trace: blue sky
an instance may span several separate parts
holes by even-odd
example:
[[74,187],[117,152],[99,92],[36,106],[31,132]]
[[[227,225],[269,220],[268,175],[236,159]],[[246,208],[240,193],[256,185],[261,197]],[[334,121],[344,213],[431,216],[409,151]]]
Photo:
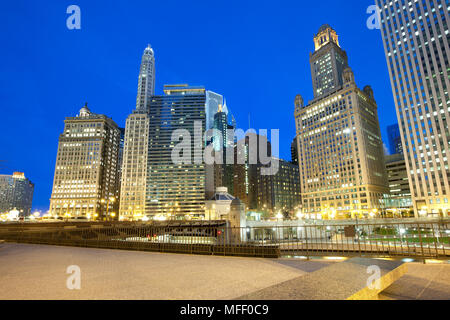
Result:
[[[313,36],[322,24],[328,23],[339,33],[341,46],[348,52],[349,60],[359,86],[372,85],[378,104],[383,137],[387,143],[386,125],[397,122],[380,32],[366,28],[367,7],[373,4],[373,0],[272,1],[256,0],[122,1],[46,0],[16,0],[2,3],[0,15],[0,97],[1,109],[0,161],[0,173],[24,172],[36,184],[33,208],[47,211],[51,190],[59,135],[62,131],[65,117],[75,115],[87,100],[92,112],[106,114],[122,126],[135,104],[140,58],[145,47],[150,42],[156,53],[156,93],[161,95],[163,84],[184,83],[203,85],[208,89],[223,94],[234,114],[239,127],[247,130],[250,114],[251,128],[280,129],[281,158],[290,159],[290,145],[296,131],[293,115],[295,95],[301,93],[306,100],[312,99],[312,87],[308,55],[314,49]],[[68,30],[66,26],[66,8],[74,3],[81,8],[81,30]]]

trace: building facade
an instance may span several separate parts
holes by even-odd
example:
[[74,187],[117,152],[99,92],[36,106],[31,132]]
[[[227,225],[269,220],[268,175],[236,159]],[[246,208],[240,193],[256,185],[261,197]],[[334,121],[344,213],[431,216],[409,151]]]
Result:
[[343,85],[343,73],[346,67],[348,67],[348,60],[346,52],[341,49],[339,42],[337,33],[328,25],[323,25],[314,37],[315,48],[315,52],[310,55],[310,62],[314,93],[314,98],[320,98],[335,91]]
[[299,166],[290,162],[279,159],[275,159],[278,164],[277,172],[274,171],[273,174],[267,175],[262,175],[261,170],[262,166],[258,166],[256,173],[256,188],[257,210],[262,211],[269,214],[267,215],[275,216],[280,213],[286,216],[294,217],[300,208],[301,202],[301,195],[299,171]]
[[[229,193],[234,193],[234,151],[235,127],[228,121],[229,115],[224,111],[229,109],[225,106],[219,105],[219,111],[215,114],[214,119],[211,143],[214,149],[214,155],[220,160],[212,166],[207,166],[207,175],[211,175],[210,170],[214,170],[214,187],[208,186],[207,194],[207,198],[210,198],[212,193],[220,187],[226,187]],[[227,163],[227,153],[233,156],[232,163]]]
[[292,142],[291,145],[291,163],[298,165],[298,144],[297,137],[295,137]]
[[111,119],[103,115],[91,113],[86,104],[80,111],[78,116],[66,118],[64,132],[60,135],[55,170],[52,195],[50,201],[50,213],[55,216],[71,218],[82,217],[98,220],[117,220],[117,214],[119,194],[119,159],[120,131],[116,123]]
[[[149,141],[148,145],[147,178],[145,206],[145,214],[152,219],[203,219],[205,215],[206,175],[206,167],[203,158],[205,143],[204,137],[206,122],[206,90],[202,87],[191,87],[187,85],[165,85],[163,96],[153,96],[149,108]],[[180,156],[179,160],[174,159],[173,154]]]
[[388,126],[387,129],[388,136],[389,142],[389,151],[391,155],[398,154],[403,154],[403,148],[402,141],[400,133],[399,125],[397,124],[393,124],[395,125]]
[[[347,64],[344,51],[340,49],[337,34],[330,26],[324,25],[315,38],[316,50],[311,56],[311,62],[317,64],[321,57],[330,57],[331,61],[327,58],[316,66],[312,66],[315,97],[306,107],[301,96],[295,98],[295,116],[297,132],[303,213],[314,218],[337,218],[355,216],[367,217],[379,215],[384,209],[384,197],[388,194],[387,179],[384,163],[384,155],[376,104],[372,89],[368,85],[362,91],[356,85],[353,73]],[[327,74],[325,82],[317,82],[319,75]]]
[[155,56],[154,51],[149,44],[142,56],[138,82],[136,108],[128,117],[126,121],[122,159],[121,178],[120,204],[119,213],[120,219],[131,220],[135,217],[142,217],[145,212],[145,198],[147,182],[148,138],[149,140],[149,120],[148,111],[151,98],[154,94],[155,90]]
[[16,210],[19,211],[21,216],[27,216],[31,214],[32,203],[34,190],[34,184],[30,180],[26,178],[24,173],[16,172],[11,175],[0,175],[0,214],[7,213],[12,210]]
[[136,105],[136,109],[140,111],[144,111],[147,109],[149,100],[155,93],[155,58],[154,51],[149,44],[147,48],[145,49],[141,60],[141,64],[138,83],[138,91]]
[[447,1],[440,0],[400,1],[377,0],[376,2],[380,10],[381,28],[386,57],[403,145],[414,209],[417,216],[448,216],[450,192],[450,171],[449,167],[450,147],[450,134],[449,130],[450,114],[450,102],[449,91],[450,87],[449,38],[449,6]]
[[386,164],[386,168],[390,193],[386,204],[387,208],[392,209],[390,213],[394,214],[398,213],[404,216],[410,216],[411,213],[414,214],[407,169],[405,160],[403,154],[394,154],[385,157]]
[[[272,153],[271,143],[268,140],[266,136],[262,136],[252,132],[248,132],[245,137],[238,141],[234,150],[235,157],[234,159],[235,163],[233,169],[234,175],[233,182],[234,186],[232,195],[240,199],[240,201],[246,205],[247,210],[254,210],[258,209],[257,190],[258,177],[257,172],[258,168],[264,164],[261,154],[271,157]],[[260,148],[265,145],[265,150],[260,150]]]
[[121,219],[131,220],[135,217],[142,217],[145,211],[145,200],[147,181],[148,142],[149,138],[149,126],[150,120],[147,112],[136,110],[126,120],[124,147],[122,165],[120,200],[120,206],[119,213]]

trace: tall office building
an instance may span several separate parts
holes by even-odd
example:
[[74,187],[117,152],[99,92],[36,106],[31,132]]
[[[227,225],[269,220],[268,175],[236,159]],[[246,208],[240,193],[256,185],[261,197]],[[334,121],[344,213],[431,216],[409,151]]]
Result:
[[277,171],[272,174],[266,175],[261,175],[261,169],[268,166],[258,166],[256,172],[256,195],[257,209],[273,216],[279,213],[283,214],[288,213],[292,217],[294,217],[301,204],[301,194],[299,172],[299,166],[295,164],[279,159],[275,159],[279,164]]
[[449,91],[450,87],[449,40],[449,1],[437,0],[403,1],[378,0],[376,2],[380,10],[382,36],[401,133],[413,202],[416,215],[441,215],[448,216],[450,192],[450,171],[449,166],[450,148],[450,134],[449,130],[450,114],[450,102]]
[[253,132],[248,132],[246,136],[237,142],[235,149],[235,164],[233,169],[234,175],[234,185],[232,195],[240,199],[246,206],[250,210],[254,210],[258,209],[257,187],[258,179],[258,170],[263,164],[261,153],[265,153],[259,148],[265,145],[267,158],[272,156],[272,151],[271,144],[267,137],[259,135]]
[[147,111],[143,111],[135,110],[126,120],[125,134],[123,155],[122,166],[119,215],[121,219],[132,220],[134,216],[143,216],[145,208],[145,197],[147,182],[148,140],[149,142],[149,125],[150,119]]
[[16,210],[19,211],[21,216],[28,216],[31,212],[33,195],[34,191],[34,185],[31,181],[26,178],[24,173],[14,172],[13,175],[0,175],[0,213],[6,213],[12,210]]
[[147,167],[149,122],[148,111],[150,100],[155,91],[155,55],[153,50],[149,44],[143,54],[141,64],[138,83],[136,108],[128,117],[126,121],[124,140],[124,145],[122,158],[120,202],[119,214],[121,219],[133,219],[133,216],[143,216],[145,208],[145,198],[147,175]]
[[[214,148],[214,152],[222,154],[221,163],[217,163],[213,166],[214,174],[214,187],[208,186],[207,196],[208,200],[218,187],[226,187],[229,193],[234,193],[234,163],[227,163],[227,152],[234,156],[234,150],[235,128],[232,124],[229,124],[228,115],[224,110],[228,110],[225,103],[225,106],[219,105],[219,111],[215,114],[213,126],[212,143]],[[212,168],[207,167],[207,171]]]
[[[138,220],[146,216],[157,217],[164,211],[156,203],[163,203],[168,206],[172,202],[167,200],[166,195],[160,194],[155,195],[154,183],[150,185],[151,177],[155,177],[156,172],[149,173],[155,168],[155,160],[160,151],[166,154],[173,146],[166,140],[168,136],[163,137],[158,134],[162,131],[168,133],[168,124],[175,124],[178,109],[174,118],[168,114],[155,114],[155,112],[173,112],[168,109],[169,99],[168,94],[153,99],[155,87],[155,59],[153,51],[149,45],[145,50],[142,58],[136,108],[128,118],[126,123],[124,145],[120,202],[120,218],[124,220]],[[216,93],[199,88],[200,95],[204,95],[203,110],[205,119],[204,128],[213,129],[214,115],[219,111],[219,105],[223,104],[223,97]],[[185,108],[186,114],[178,119],[177,128],[192,125],[191,116]],[[185,93],[192,99],[194,88],[188,89],[185,85],[182,90],[178,91],[178,99]],[[176,86],[172,86],[169,95],[176,95]],[[152,194],[151,204],[147,199],[148,193]],[[158,124],[156,119],[165,119],[164,123]],[[162,149],[158,151],[156,146],[158,142]],[[167,157],[160,166],[167,164]],[[199,211],[193,210],[198,217]],[[155,199],[161,196],[161,202]],[[152,159],[149,152],[153,152]],[[224,112],[229,113],[224,107]],[[152,110],[153,105],[156,109]],[[210,187],[214,190],[214,186]]]
[[[204,149],[206,144],[203,136],[205,132],[206,120],[206,90],[202,87],[193,87],[186,85],[165,85],[163,96],[153,96],[150,102],[149,113],[149,133],[145,214],[155,219],[163,218],[170,219],[204,219],[205,211],[206,181],[206,166],[203,159]],[[172,155],[173,151],[181,143],[185,143],[188,149],[175,154],[185,158],[182,163],[177,163]],[[173,136],[178,129],[179,134],[176,138],[180,140],[173,141]]]
[[119,185],[121,181],[122,171],[123,156],[125,141],[125,128],[119,128],[120,134],[119,152],[118,157],[119,183]]
[[228,116],[229,112],[225,102],[225,106],[224,104],[224,100],[223,96],[214,92],[210,91],[206,91],[206,129],[209,130],[213,128],[214,124],[214,119],[215,115],[219,112],[219,107],[222,106],[221,111],[222,112],[226,114]]
[[355,216],[373,216],[380,213],[384,208],[383,198],[388,192],[383,149],[376,103],[372,89],[368,85],[361,91],[356,85],[352,71],[348,66],[345,52],[340,48],[337,34],[330,26],[326,25],[321,27],[314,39],[316,50],[311,56],[313,86],[315,91],[313,100],[306,107],[301,96],[295,98],[295,115],[297,132],[302,199],[304,213],[314,218],[333,218]]
[[410,216],[410,213],[414,214],[412,202],[407,169],[405,160],[403,154],[394,154],[386,156],[385,160],[386,162],[386,171],[387,171],[390,194],[386,201],[387,208],[391,208],[396,213],[400,213],[404,216]]
[[341,49],[339,44],[337,32],[328,25],[323,25],[315,36],[314,38],[315,48],[315,52],[310,55],[310,62],[314,93],[314,98],[320,98],[335,91],[343,85],[343,72],[348,66],[348,60],[346,52]]
[[391,155],[398,154],[403,154],[403,148],[402,143],[399,126],[398,124],[394,124],[387,127],[387,130],[389,142],[389,151]]
[[64,132],[60,135],[55,170],[53,189],[50,202],[50,211],[52,215],[71,217],[85,217],[100,220],[115,220],[117,217],[119,181],[119,159],[120,131],[116,123],[107,116],[91,113],[86,104],[80,111],[77,117],[66,117]]
[[291,163],[298,165],[298,144],[297,137],[295,137],[292,142],[291,145]]
[[155,90],[155,59],[154,52],[150,45],[144,50],[141,62],[138,84],[138,92],[137,96],[136,109],[140,111],[144,111],[147,109],[149,100],[154,94]]

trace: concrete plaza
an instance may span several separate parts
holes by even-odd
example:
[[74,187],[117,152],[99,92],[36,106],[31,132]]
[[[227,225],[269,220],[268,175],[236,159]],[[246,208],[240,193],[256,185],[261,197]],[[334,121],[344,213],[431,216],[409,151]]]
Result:
[[[276,287],[281,284],[288,283],[310,272],[314,272],[335,262],[328,260],[314,260],[310,261],[289,259],[265,259],[207,256],[184,255],[53,246],[5,243],[0,245],[0,299],[107,299],[182,300],[213,300],[236,299],[243,297],[258,298],[258,293],[273,287],[273,299],[277,299]],[[408,274],[384,291],[381,298],[386,299],[450,299],[450,264],[431,264],[409,263]],[[65,284],[69,276],[66,271],[71,264],[81,268],[81,290],[69,290]]]

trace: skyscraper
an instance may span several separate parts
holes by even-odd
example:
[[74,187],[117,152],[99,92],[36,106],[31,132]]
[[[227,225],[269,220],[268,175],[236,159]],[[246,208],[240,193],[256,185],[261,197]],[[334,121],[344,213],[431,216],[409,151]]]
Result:
[[389,142],[389,151],[391,155],[398,154],[403,154],[403,147],[398,123],[393,125],[389,126],[388,125],[387,130]]
[[310,56],[310,62],[314,93],[314,98],[320,98],[339,89],[343,84],[343,72],[348,66],[348,61],[346,52],[341,49],[339,44],[337,32],[327,24],[322,26],[314,37],[315,51]]
[[219,106],[222,106],[222,112],[223,112],[228,115],[228,110],[226,106],[223,106],[224,104],[224,100],[222,95],[216,93],[211,91],[207,91],[206,94],[206,129],[209,130],[213,128],[214,124],[214,118],[217,112],[219,112]]
[[34,185],[31,181],[26,178],[24,173],[14,172],[13,175],[0,175],[0,213],[5,213],[15,209],[15,210],[19,211],[21,216],[28,216],[31,212],[33,195],[34,191]]
[[119,213],[121,219],[129,220],[133,219],[133,215],[143,215],[145,206],[145,195],[147,183],[147,169],[148,151],[149,129],[149,117],[147,111],[134,110],[129,116],[126,121],[124,145],[121,178],[120,205]]
[[106,116],[92,113],[86,105],[82,108],[77,116],[66,118],[64,132],[60,135],[55,170],[53,189],[50,202],[50,214],[65,217],[81,217],[94,218],[100,220],[115,220],[117,216],[119,184],[119,159],[120,131],[116,123]]
[[138,84],[136,108],[128,117],[126,121],[121,176],[120,208],[119,213],[121,219],[133,219],[133,215],[143,216],[145,208],[145,198],[147,175],[148,143],[149,135],[149,118],[148,113],[150,100],[155,91],[155,56],[153,50],[149,44],[143,54],[141,62]]
[[292,142],[291,145],[291,163],[298,165],[298,144],[297,137],[295,137]]
[[258,168],[262,167],[264,160],[261,156],[264,152],[261,148],[265,148],[267,157],[272,157],[272,147],[270,142],[267,137],[252,132],[248,132],[245,137],[238,141],[235,148],[235,165],[233,166],[234,178],[234,188],[232,195],[240,199],[244,203],[245,203],[248,209],[258,209],[258,200],[257,196],[258,192],[257,186],[258,182]]
[[[227,153],[234,154],[235,127],[228,122],[228,114],[223,110],[227,110],[227,106],[219,105],[219,109],[214,118],[212,140],[214,151],[222,154],[222,163],[217,163],[213,166],[214,172],[214,187],[208,185],[207,198],[216,191],[218,187],[226,187],[230,193],[234,193],[234,163],[227,163]],[[212,168],[207,167],[207,171]]]
[[[165,85],[163,96],[153,96],[150,102],[149,115],[149,133],[145,214],[154,219],[200,219],[204,218],[205,210],[206,182],[206,168],[203,156],[205,145],[204,137],[206,122],[206,90],[202,87],[194,87],[186,85]],[[175,147],[182,142],[190,149],[189,156],[184,150],[176,155],[187,156],[187,162],[177,163],[172,156]],[[177,141],[171,140],[178,132]]]
[[301,193],[299,173],[299,166],[290,162],[279,159],[277,159],[279,165],[276,173],[268,175],[263,175],[260,170],[265,166],[258,166],[256,172],[256,195],[257,209],[266,213],[272,214],[274,216],[279,213],[283,214],[288,213],[293,217],[301,204]]
[[395,154],[386,156],[386,170],[387,170],[390,193],[389,197],[386,199],[387,207],[393,209],[391,213],[403,214],[401,215],[409,217],[410,213],[414,214],[409,183],[408,174],[404,157],[403,154]]
[[383,198],[388,192],[386,171],[376,102],[371,87],[367,86],[361,91],[356,85],[352,70],[348,67],[346,55],[339,45],[337,34],[330,26],[326,25],[321,27],[314,39],[316,51],[311,55],[311,65],[315,99],[305,106],[301,95],[295,98],[295,114],[299,151],[299,162],[303,210],[305,214],[315,218],[324,217],[374,216],[384,210]]
[[380,10],[381,28],[386,57],[403,144],[413,202],[416,215],[441,215],[448,216],[450,192],[450,170],[449,165],[450,149],[450,134],[449,130],[450,116],[450,101],[449,26],[450,22],[448,1],[438,0],[402,1],[378,0],[376,2]]
[[151,96],[153,96],[155,91],[155,58],[153,50],[150,45],[145,49],[142,57],[140,71],[139,75],[138,90],[136,106],[136,109],[140,111],[145,111],[148,106],[148,102]]

